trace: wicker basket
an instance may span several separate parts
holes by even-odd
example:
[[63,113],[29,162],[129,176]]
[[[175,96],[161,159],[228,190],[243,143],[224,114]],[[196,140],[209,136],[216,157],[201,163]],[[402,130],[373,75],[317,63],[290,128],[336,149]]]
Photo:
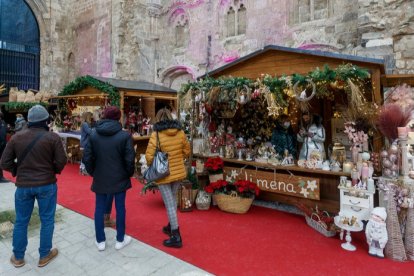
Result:
[[314,229],[325,236],[326,237],[334,237],[336,234],[336,232],[327,230],[327,224],[320,220],[320,219],[319,215],[315,213],[312,213],[311,217],[307,216],[305,216],[307,224]]
[[251,198],[245,198],[238,196],[236,192],[232,191],[233,192],[229,195],[225,194],[216,194],[212,196],[214,197],[216,201],[219,208],[223,211],[233,213],[242,214],[246,213],[249,209],[254,199],[253,197]]

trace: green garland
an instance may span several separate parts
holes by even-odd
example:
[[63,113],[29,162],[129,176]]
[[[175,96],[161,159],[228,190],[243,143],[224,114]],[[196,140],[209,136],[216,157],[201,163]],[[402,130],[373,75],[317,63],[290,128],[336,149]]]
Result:
[[[308,79],[312,81],[317,85],[316,97],[321,98],[327,97],[328,98],[332,97],[332,93],[329,91],[328,86],[331,82],[338,81],[346,82],[346,80],[351,79],[363,80],[371,77],[368,71],[352,64],[344,64],[339,66],[334,70],[325,64],[322,70],[318,68],[305,75],[295,74],[291,76],[273,77],[269,75],[264,76],[262,83],[267,86],[270,92],[274,94],[277,101],[282,107],[287,105],[284,89],[290,87],[297,82],[301,85],[306,85]],[[209,76],[196,82],[183,84],[179,92],[181,98],[189,91],[205,91],[207,99],[209,93],[213,87],[220,87],[220,92],[217,98],[216,102],[221,103],[228,103],[231,107],[235,106],[237,99],[237,91],[247,86],[252,89],[258,88],[258,83],[252,80],[242,77],[223,77],[215,79]]]
[[45,102],[6,102],[4,105],[6,111],[12,111],[25,112],[35,105],[39,105],[39,104],[43,106],[47,109],[47,108],[49,104]]
[[62,90],[57,96],[63,96],[72,95],[88,86],[94,87],[100,91],[107,93],[111,104],[115,106],[120,106],[120,96],[118,90],[113,86],[107,83],[105,83],[92,77],[92,76],[87,75],[83,76],[77,78],[65,86]]

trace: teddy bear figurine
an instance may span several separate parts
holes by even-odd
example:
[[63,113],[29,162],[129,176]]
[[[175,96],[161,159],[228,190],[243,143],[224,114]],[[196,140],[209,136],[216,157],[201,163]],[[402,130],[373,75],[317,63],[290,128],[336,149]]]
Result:
[[386,211],[384,207],[375,207],[371,212],[371,217],[368,222],[366,228],[365,232],[367,241],[369,248],[369,255],[374,256],[381,258],[384,258],[383,250],[388,240],[388,235],[385,222],[387,217]]

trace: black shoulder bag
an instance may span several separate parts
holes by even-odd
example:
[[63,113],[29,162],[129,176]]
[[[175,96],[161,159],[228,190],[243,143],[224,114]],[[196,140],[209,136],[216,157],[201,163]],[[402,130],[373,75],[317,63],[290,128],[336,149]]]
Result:
[[143,178],[149,183],[163,178],[169,175],[170,173],[169,168],[168,153],[164,152],[162,152],[160,146],[160,142],[158,134],[158,130],[156,133],[157,135],[157,144],[156,149],[154,154],[154,158],[152,163],[144,173]]
[[17,170],[18,168],[22,163],[27,155],[31,150],[36,143],[46,132],[43,132],[39,133],[25,149],[21,155],[21,156],[17,158],[17,162],[12,172],[12,176],[15,177],[17,174]]

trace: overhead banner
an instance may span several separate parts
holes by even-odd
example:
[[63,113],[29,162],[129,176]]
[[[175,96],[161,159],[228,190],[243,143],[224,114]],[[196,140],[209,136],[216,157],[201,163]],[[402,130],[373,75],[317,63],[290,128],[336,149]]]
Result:
[[230,181],[236,179],[249,180],[257,184],[260,190],[303,198],[315,200],[320,200],[320,181],[318,178],[297,176],[286,174],[275,173],[267,171],[261,171],[241,168],[229,167],[224,167],[225,180]]

